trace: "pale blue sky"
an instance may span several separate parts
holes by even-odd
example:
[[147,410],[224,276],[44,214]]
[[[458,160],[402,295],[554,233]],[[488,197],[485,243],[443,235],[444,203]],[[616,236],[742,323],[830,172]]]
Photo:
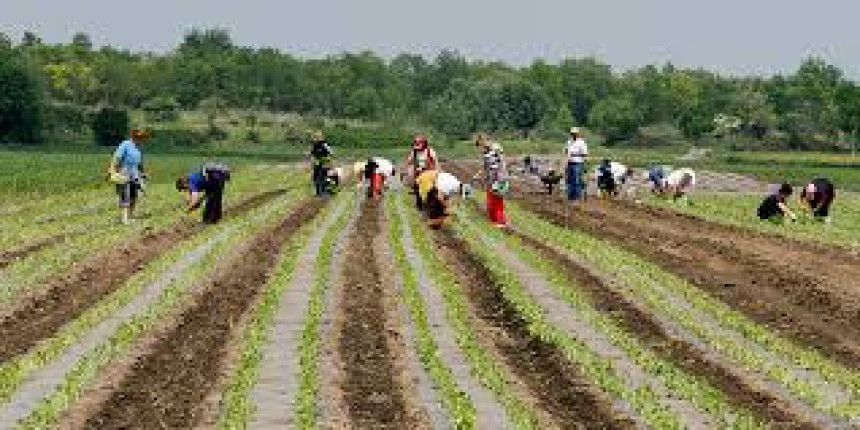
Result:
[[790,0],[732,0],[710,1],[688,0],[535,0],[511,2],[484,0],[317,0],[311,1],[203,0],[0,0],[0,30],[18,39],[24,30],[35,31],[49,42],[67,41],[76,30],[89,33],[97,45],[108,43],[132,49],[163,51],[174,47],[188,28],[218,26],[231,29],[234,40],[242,45],[273,46],[306,57],[369,49],[388,56],[404,51],[433,55],[443,48],[455,48],[469,57],[525,64],[539,57],[553,62],[563,57],[594,55],[619,68],[669,61],[682,66],[701,66],[717,71],[741,74],[792,71],[805,56],[816,55],[840,66],[854,77],[860,76],[860,38],[855,31],[860,3],[849,0],[796,1]]

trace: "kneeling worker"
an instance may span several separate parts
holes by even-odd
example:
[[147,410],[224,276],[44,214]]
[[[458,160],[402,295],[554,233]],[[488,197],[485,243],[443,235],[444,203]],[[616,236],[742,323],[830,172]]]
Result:
[[817,178],[812,181],[802,189],[799,197],[802,205],[814,216],[815,220],[829,223],[830,208],[835,197],[835,188],[832,182],[825,178]]
[[783,183],[775,194],[771,194],[763,200],[758,209],[757,213],[760,219],[776,222],[788,219],[796,222],[796,215],[791,211],[786,202],[793,192],[792,186],[787,183]]
[[199,208],[205,196],[205,204],[203,212],[203,223],[215,224],[222,218],[222,209],[223,193],[226,181],[230,180],[230,171],[226,166],[215,163],[208,163],[199,170],[177,179],[176,184],[176,190],[188,193],[187,201],[189,214]]
[[436,229],[441,228],[450,213],[452,199],[458,195],[465,196],[469,194],[470,190],[469,186],[464,184],[452,174],[435,170],[427,170],[420,174],[416,180],[418,191],[418,196],[430,227]]

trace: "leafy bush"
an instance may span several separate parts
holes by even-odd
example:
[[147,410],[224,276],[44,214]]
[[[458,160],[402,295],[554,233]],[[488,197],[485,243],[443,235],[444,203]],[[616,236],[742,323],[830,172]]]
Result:
[[210,139],[209,132],[205,133],[194,129],[169,128],[167,129],[160,129],[153,133],[152,139],[154,143],[162,144],[172,146],[196,146],[204,144]]
[[39,84],[39,80],[35,75],[23,62],[13,58],[10,51],[0,51],[0,141],[23,142],[40,142],[43,121],[42,102],[42,92]]
[[142,105],[142,109],[146,112],[148,119],[155,121],[175,121],[178,117],[180,105],[173,97],[158,96],[146,102]]
[[104,107],[95,114],[92,123],[92,129],[95,140],[98,145],[107,146],[112,146],[116,145],[124,139],[129,133],[130,123],[129,114],[127,110],[119,108],[108,107]]
[[84,106],[72,104],[58,103],[49,103],[44,108],[45,123],[50,131],[57,133],[75,134],[82,133],[89,129],[92,122],[90,111]]
[[643,146],[667,146],[675,144],[679,144],[684,142],[684,136],[681,130],[677,127],[671,124],[665,123],[660,123],[639,128],[636,138],[636,143]]
[[411,133],[405,130],[394,129],[362,128],[351,128],[343,126],[325,130],[326,139],[329,143],[335,146],[351,148],[388,148],[406,146],[411,142],[412,137]]

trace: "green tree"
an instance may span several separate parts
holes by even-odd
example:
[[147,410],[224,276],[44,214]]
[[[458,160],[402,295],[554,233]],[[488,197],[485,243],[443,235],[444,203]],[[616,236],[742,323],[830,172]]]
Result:
[[613,96],[600,101],[591,111],[588,124],[592,127],[600,131],[606,138],[608,142],[616,142],[626,140],[632,138],[635,134],[640,126],[644,124],[644,113],[634,100],[628,96]]
[[41,141],[41,136],[43,123],[43,110],[42,93],[36,72],[19,59],[14,57],[12,51],[0,51],[0,141],[33,143]]

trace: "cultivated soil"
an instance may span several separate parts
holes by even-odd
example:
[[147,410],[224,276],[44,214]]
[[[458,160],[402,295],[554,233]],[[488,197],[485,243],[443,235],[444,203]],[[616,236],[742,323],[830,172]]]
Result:
[[691,374],[700,376],[727,394],[729,401],[737,407],[751,410],[764,422],[784,424],[792,422],[792,428],[817,428],[814,424],[805,422],[805,418],[775,394],[761,390],[734,369],[715,359],[693,343],[669,332],[658,317],[644,307],[627,299],[617,288],[610,285],[611,279],[599,274],[592,269],[562,253],[545,243],[510,229],[509,234],[516,236],[519,240],[542,258],[552,262],[561,269],[564,276],[574,285],[585,292],[596,309],[610,315],[624,327],[626,331],[638,337],[643,344]]
[[107,399],[99,403],[89,415],[84,428],[138,428],[144,422],[159,428],[190,428],[200,423],[200,419],[206,416],[207,396],[211,393],[228,364],[226,359],[231,341],[238,333],[239,323],[258,298],[264,287],[285,243],[306,223],[313,219],[325,203],[319,200],[312,200],[302,204],[276,226],[257,235],[210,279],[206,280],[207,286],[201,289],[193,298],[191,307],[185,310],[168,330],[161,330],[147,355],[138,358]]
[[382,233],[379,203],[375,200],[367,200],[363,205],[353,233],[348,240],[343,265],[340,307],[337,319],[338,356],[342,362],[342,402],[346,405],[351,423],[354,428],[429,428],[426,412],[415,409],[414,391],[405,385],[412,375],[404,375],[401,329],[391,325],[396,319],[389,314],[398,310],[385,298],[394,292],[385,291],[386,286],[378,264],[374,240]]
[[860,259],[840,249],[760,234],[751,231],[713,223],[665,210],[645,207],[624,201],[607,201],[592,199],[575,207],[557,197],[550,197],[527,189],[515,193],[514,199],[524,207],[559,225],[573,228],[607,240],[642,257],[687,280],[755,320],[850,366],[857,368],[860,361],[860,290],[856,289],[860,276]]
[[611,401],[590,382],[564,355],[556,346],[531,334],[526,321],[506,298],[488,270],[468,248],[467,244],[450,231],[444,230],[434,235],[438,255],[443,258],[447,266],[456,276],[468,298],[475,316],[476,330],[480,338],[488,345],[527,388],[531,398],[528,403],[534,404],[550,417],[552,424],[560,428],[634,428],[635,424],[614,411]]
[[[51,277],[40,286],[17,298],[12,305],[14,309],[4,313],[4,318],[0,323],[0,362],[4,362],[27,351],[42,340],[51,336],[64,325],[119,288],[136,273],[177,243],[190,237],[203,229],[204,225],[189,221],[183,221],[162,230],[147,232],[126,245],[97,254],[75,265],[70,271]],[[250,211],[283,194],[284,190],[275,190],[254,196],[226,210],[225,217],[239,216]]]
[[70,236],[67,234],[61,233],[34,242],[8,251],[0,252],[0,270],[5,268],[17,260],[22,259],[32,254],[47,248],[63,241]]

